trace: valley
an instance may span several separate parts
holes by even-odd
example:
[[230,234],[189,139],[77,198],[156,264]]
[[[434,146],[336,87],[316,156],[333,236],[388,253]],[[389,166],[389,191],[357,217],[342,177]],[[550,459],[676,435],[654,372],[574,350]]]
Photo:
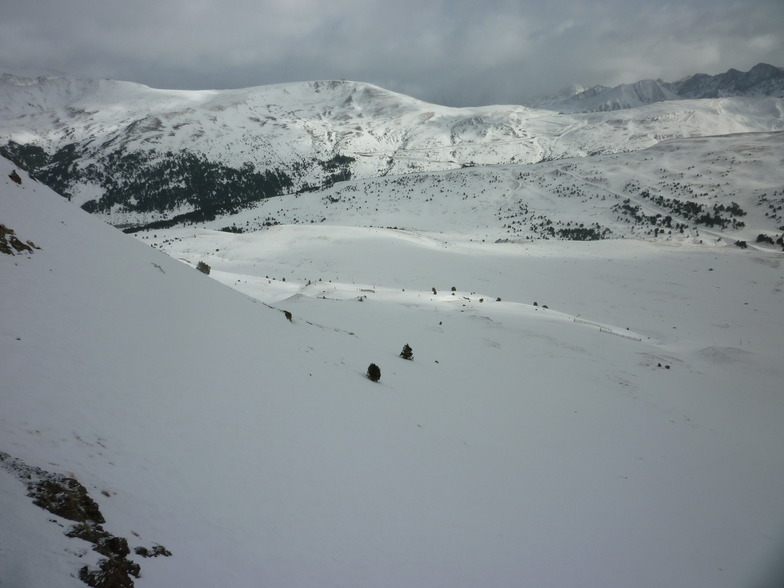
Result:
[[[687,586],[717,588],[780,586],[784,545],[784,408],[781,334],[784,327],[784,137],[780,98],[767,96],[668,101],[619,111],[567,114],[522,107],[447,109],[353,82],[312,83],[223,92],[168,92],[120,82],[51,80],[5,85],[0,134],[9,159],[0,158],[0,222],[9,244],[0,255],[0,492],[0,584],[79,588],[121,568],[126,586]],[[86,516],[43,505],[31,479],[55,480],[89,496]]]

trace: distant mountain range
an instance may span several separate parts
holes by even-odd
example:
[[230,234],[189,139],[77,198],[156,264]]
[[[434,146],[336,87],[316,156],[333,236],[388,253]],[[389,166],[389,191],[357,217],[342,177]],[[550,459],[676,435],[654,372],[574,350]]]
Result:
[[652,103],[673,100],[700,99],[746,96],[761,96],[784,97],[784,68],[761,63],[746,72],[731,69],[724,73],[713,76],[699,73],[684,78],[675,82],[665,82],[661,80],[644,80],[633,83],[609,87],[598,85],[589,89],[573,86],[561,95],[534,99],[528,102],[528,106],[558,110],[562,112],[588,112],[611,111],[632,108]]
[[[692,76],[674,84],[646,81],[611,89],[593,88],[554,105],[452,108],[430,104],[368,84],[344,81],[309,82],[220,91],[184,91],[160,90],[129,82],[53,77],[26,78],[0,74],[0,154],[81,207],[115,225],[132,230],[153,223],[200,222],[250,207],[264,198],[320,190],[347,180],[440,171],[482,165],[525,164],[563,158],[634,151],[650,147],[663,140],[711,135],[784,130],[783,69],[760,64],[745,74],[732,70],[720,76]],[[674,96],[689,98],[674,103]]]

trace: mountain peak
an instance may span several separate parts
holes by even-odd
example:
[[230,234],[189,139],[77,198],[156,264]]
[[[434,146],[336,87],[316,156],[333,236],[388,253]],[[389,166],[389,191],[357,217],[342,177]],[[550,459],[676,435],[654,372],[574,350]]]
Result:
[[532,101],[538,107],[555,109],[567,112],[589,112],[625,109],[668,100],[697,99],[736,96],[763,96],[784,97],[784,69],[760,62],[745,73],[731,68],[724,73],[715,75],[699,73],[688,76],[676,82],[667,82],[660,80],[643,80],[628,84],[622,84],[611,88],[598,86],[571,96],[560,94],[554,97]]

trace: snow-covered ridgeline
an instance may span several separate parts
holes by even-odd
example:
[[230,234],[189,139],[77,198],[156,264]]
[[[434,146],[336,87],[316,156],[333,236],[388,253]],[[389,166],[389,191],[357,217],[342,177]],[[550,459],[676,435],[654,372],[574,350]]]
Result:
[[775,131],[784,128],[781,97],[744,97],[660,103],[613,113],[563,114],[517,106],[498,106],[458,109],[429,104],[370,85],[354,82],[314,82],[220,91],[178,91],[158,90],[125,82],[55,78],[22,79],[4,75],[0,89],[0,141],[36,145],[51,154],[72,144],[79,173],[68,190],[77,204],[98,200],[103,187],[93,169],[117,175],[109,160],[135,153],[150,157],[149,166],[172,154],[189,153],[237,170],[248,163],[255,170],[283,170],[295,179],[291,191],[323,183],[329,174],[317,162],[328,162],[337,155],[352,158],[346,167],[355,178],[455,169],[462,166],[536,162],[547,159],[639,150],[665,139],[746,132]]

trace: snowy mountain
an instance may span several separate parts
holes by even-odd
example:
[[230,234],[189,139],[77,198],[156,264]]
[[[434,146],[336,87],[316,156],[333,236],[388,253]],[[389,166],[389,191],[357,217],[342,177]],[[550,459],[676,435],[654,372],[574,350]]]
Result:
[[597,86],[573,94],[541,98],[533,100],[531,104],[541,108],[574,113],[613,111],[635,108],[658,102],[681,99],[678,95],[668,88],[666,84],[659,80],[644,80],[629,84],[623,84],[615,87]]
[[784,97],[784,68],[776,67],[766,64],[758,64],[746,73],[731,69],[724,73],[712,76],[707,74],[695,74],[675,82],[665,82],[661,80],[645,80],[613,87],[597,86],[578,93],[538,99],[528,102],[532,106],[573,113],[611,111],[633,108],[662,101],[735,97]]
[[634,108],[653,103],[681,99],[678,95],[667,87],[666,83],[656,80],[645,80],[630,84],[624,84],[611,88],[599,86],[577,95],[564,102],[554,104],[558,109],[579,112],[588,112],[611,111]]
[[741,72],[733,68],[722,74],[711,76],[704,74],[696,74],[669,85],[680,98],[714,98],[732,96],[784,96],[784,68],[760,63],[747,72]]
[[[663,81],[627,86],[619,103],[639,103],[623,110],[568,115],[519,106],[449,109],[355,82],[315,82],[226,91],[176,92],[105,80],[0,78],[0,145],[0,205],[0,584],[11,586],[408,586],[661,586],[778,588],[784,581],[784,428],[782,329],[784,221],[784,104],[774,91],[775,74],[758,66],[749,74],[678,82],[691,99],[645,102],[676,91]],[[696,97],[744,87],[751,96]],[[380,381],[367,378],[370,363],[380,368]]]
[[[207,221],[253,207],[269,197],[318,191],[350,179],[360,180],[487,165],[526,164],[545,160],[633,151],[648,148],[663,140],[723,134],[784,130],[782,98],[765,96],[663,102],[613,113],[563,114],[515,105],[456,109],[426,103],[370,85],[353,82],[313,82],[224,91],[179,91],[157,90],[125,82],[58,77],[24,78],[7,75],[0,77],[0,152],[79,206],[116,225],[131,228],[173,218],[178,224]],[[645,104],[665,91],[654,83],[625,89],[623,103]]]
[[[454,235],[490,242],[526,243],[542,239],[596,240],[601,239],[643,239],[668,243],[688,243],[782,249],[784,234],[784,168],[780,164],[784,147],[784,132],[734,135],[665,141],[654,147],[637,152],[548,161],[536,164],[480,167],[342,182],[320,192],[267,199],[243,211],[198,224],[202,227],[236,233],[257,231],[280,224],[391,227],[434,235]],[[137,235],[145,240],[173,223],[163,222]]]
[[[10,586],[83,586],[109,576],[126,586],[556,586],[725,587],[782,585],[784,467],[781,254],[771,250],[642,241],[490,243],[468,229],[483,210],[423,203],[415,183],[399,185],[399,201],[376,213],[378,224],[400,221],[404,208],[431,232],[351,225],[365,214],[345,207],[341,225],[283,224],[243,235],[192,227],[124,235],[69,203],[0,158],[0,217],[6,242],[29,245],[0,254],[0,508],[0,581]],[[536,179],[571,174],[612,189],[634,165],[643,181],[657,176],[647,158],[721,168],[721,157],[744,152],[747,189],[782,173],[770,145],[781,133],[750,140],[744,150],[724,139],[662,146],[633,160],[606,159],[603,179],[575,162],[550,162],[531,178],[517,178],[520,167],[435,173],[454,205],[460,184],[513,190],[512,182],[544,199]],[[586,194],[553,202],[553,210],[575,216],[598,197]],[[348,199],[350,193],[303,194],[294,201],[305,211],[308,198]],[[370,362],[382,369],[379,383],[364,377]],[[383,187],[368,182],[368,206]],[[413,347],[413,361],[398,357],[405,343]],[[201,261],[211,267],[209,278],[193,268]]]

